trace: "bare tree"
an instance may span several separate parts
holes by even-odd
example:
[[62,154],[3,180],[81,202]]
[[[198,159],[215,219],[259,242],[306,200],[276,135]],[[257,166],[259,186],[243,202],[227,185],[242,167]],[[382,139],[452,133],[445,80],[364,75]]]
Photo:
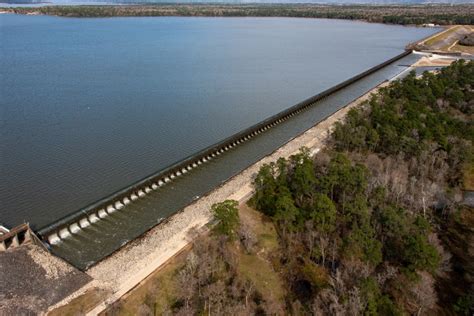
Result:
[[137,314],[139,316],[152,316],[154,315],[153,311],[147,304],[143,303],[138,307]]
[[383,268],[375,277],[380,288],[383,288],[387,281],[392,279],[396,276],[398,272],[398,268],[387,263],[385,264],[384,264]]
[[348,295],[348,299],[346,303],[346,310],[345,314],[349,316],[356,315],[360,315],[365,308],[366,304],[362,298],[360,294],[360,290],[356,287],[354,287],[349,291]]
[[410,294],[408,301],[409,304],[412,308],[412,312],[418,315],[430,315],[429,311],[433,309],[437,301],[437,296],[435,288],[435,281],[433,277],[427,272],[419,272],[420,281],[415,284],[410,290]]
[[451,271],[452,270],[451,261],[452,256],[451,253],[446,250],[443,246],[440,239],[439,239],[437,234],[433,233],[431,233],[428,237],[429,243],[435,247],[437,252],[440,256],[441,257],[440,264],[438,268],[438,273],[446,273]]
[[239,231],[239,238],[246,251],[249,253],[253,253],[256,243],[257,243],[257,239],[254,233],[251,228],[247,225],[243,223],[241,223]]

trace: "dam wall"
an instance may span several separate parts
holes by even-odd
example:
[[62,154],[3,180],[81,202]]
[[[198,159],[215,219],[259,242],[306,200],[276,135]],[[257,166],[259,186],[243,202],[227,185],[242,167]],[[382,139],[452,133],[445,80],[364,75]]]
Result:
[[171,182],[177,177],[181,177],[190,171],[211,160],[216,159],[222,154],[279,124],[310,107],[317,102],[363,78],[400,59],[410,54],[410,49],[372,68],[287,109],[221,141],[162,170],[146,177],[134,183],[63,218],[37,231],[45,243],[57,244],[86,227],[105,218],[110,214],[123,209],[128,205],[155,190]]

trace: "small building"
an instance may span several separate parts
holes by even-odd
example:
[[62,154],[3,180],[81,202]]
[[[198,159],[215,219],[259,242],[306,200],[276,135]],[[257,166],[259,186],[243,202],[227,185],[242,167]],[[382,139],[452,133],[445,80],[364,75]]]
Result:
[[0,236],[1,236],[9,232],[9,229],[8,229],[4,226],[0,224]]
[[31,242],[33,234],[30,228],[28,223],[24,223],[10,230],[0,224],[0,251],[5,251],[11,248],[19,247],[22,244]]

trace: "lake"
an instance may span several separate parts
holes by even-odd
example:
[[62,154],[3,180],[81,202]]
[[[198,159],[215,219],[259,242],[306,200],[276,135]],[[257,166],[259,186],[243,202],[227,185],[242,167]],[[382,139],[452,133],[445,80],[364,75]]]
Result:
[[0,14],[0,145],[0,223],[12,226],[28,220],[35,229],[40,228],[152,173],[161,169],[402,52],[406,44],[434,33],[436,29],[395,26],[337,20],[282,18],[217,18],[155,17],[83,19]]

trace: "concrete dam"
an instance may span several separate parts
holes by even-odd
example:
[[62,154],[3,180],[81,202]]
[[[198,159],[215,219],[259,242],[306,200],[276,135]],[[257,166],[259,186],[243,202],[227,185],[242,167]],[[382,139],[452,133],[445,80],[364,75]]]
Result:
[[40,228],[37,232],[52,252],[79,268],[84,270],[112,253],[130,241],[142,235],[200,197],[208,193],[221,184],[303,132],[345,106],[377,85],[398,75],[420,57],[406,51],[397,56],[277,114],[226,139],[153,174],[146,177],[47,226]]

